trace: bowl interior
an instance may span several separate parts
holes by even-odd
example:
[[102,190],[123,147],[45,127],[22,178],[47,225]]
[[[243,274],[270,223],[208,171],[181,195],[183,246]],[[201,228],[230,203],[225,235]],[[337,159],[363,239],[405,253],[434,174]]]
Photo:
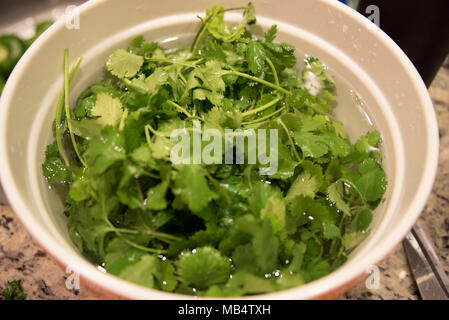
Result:
[[[384,162],[389,184],[384,202],[377,208],[369,237],[352,253],[347,263],[329,276],[302,287],[271,295],[271,297],[309,298],[331,290],[364,272],[366,267],[384,257],[411,227],[424,203],[431,186],[435,169],[437,144],[434,114],[424,87],[410,63],[389,39],[350,9],[330,1],[305,0],[301,1],[278,1],[277,5],[260,0],[253,2],[257,11],[259,33],[274,24],[278,24],[278,40],[294,44],[299,51],[319,58],[364,100],[366,111],[382,135]],[[2,115],[0,149],[2,160],[0,172],[9,200],[33,236],[57,259],[64,264],[74,266],[88,279],[111,291],[133,298],[174,297],[168,294],[130,284],[102,272],[81,256],[69,237],[60,199],[51,191],[40,173],[45,147],[52,139],[51,129],[57,98],[62,85],[62,54],[65,47],[70,48],[71,62],[81,55],[85,58],[71,85],[71,104],[84,88],[101,79],[107,57],[116,48],[125,48],[132,37],[142,33],[147,40],[161,41],[164,47],[181,47],[191,41],[199,26],[197,16],[210,6],[209,2],[198,0],[186,2],[173,0],[151,1],[130,0],[124,4],[119,1],[88,2],[81,10],[80,30],[67,30],[64,21],[58,22],[28,51],[11,77],[1,101]],[[337,117],[342,120],[352,140],[366,132],[366,127],[354,113],[354,109],[344,108],[351,96],[340,94],[338,98]],[[227,7],[242,5],[242,1],[218,1]],[[239,14],[228,14],[227,19],[232,21],[241,19]],[[337,92],[345,92],[343,87],[337,87]]]

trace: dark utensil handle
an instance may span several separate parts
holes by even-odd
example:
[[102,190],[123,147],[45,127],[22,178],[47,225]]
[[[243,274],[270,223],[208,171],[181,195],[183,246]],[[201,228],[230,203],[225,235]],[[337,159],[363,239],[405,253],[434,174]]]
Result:
[[358,11],[368,18],[372,13],[366,12],[369,5],[374,5],[379,8],[380,28],[388,34],[403,50],[414,64],[427,86],[429,86],[440,68],[449,52],[449,0],[434,0],[430,1],[422,0],[360,0],[358,7]]

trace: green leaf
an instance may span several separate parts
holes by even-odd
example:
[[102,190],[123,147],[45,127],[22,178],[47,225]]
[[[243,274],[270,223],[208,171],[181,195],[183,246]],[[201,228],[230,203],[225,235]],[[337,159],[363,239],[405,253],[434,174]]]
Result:
[[251,194],[248,200],[250,208],[256,215],[259,215],[270,197],[281,198],[281,194],[278,189],[262,182],[257,182],[254,186]]
[[286,227],[286,231],[290,234],[294,234],[298,231],[298,227],[304,226],[311,220],[321,223],[327,221],[335,223],[336,217],[331,214],[329,207],[323,199],[314,199],[310,197],[302,196],[298,196],[291,201],[289,207],[289,213],[287,217]]
[[306,250],[307,247],[305,243],[302,242],[298,244],[295,244],[295,246],[293,249],[293,255],[291,263],[289,266],[289,271],[292,272],[297,272],[301,271],[303,265],[304,257]]
[[359,210],[356,216],[354,221],[355,221],[357,229],[357,231],[363,231],[367,229],[368,229],[369,225],[370,225],[373,218],[373,214],[372,213],[368,208],[364,207]]
[[248,244],[242,245],[236,247],[232,254],[232,260],[234,264],[238,270],[242,270],[254,273],[259,273],[259,268],[254,262],[256,258],[253,245],[249,243]]
[[240,24],[233,26],[231,26],[223,22],[224,14],[222,6],[215,6],[210,10],[206,10],[206,16],[203,21],[209,20],[209,23],[207,25],[207,30],[217,39],[221,40],[225,42],[232,42],[239,39],[245,31],[245,25],[248,23],[254,23],[255,19],[254,15],[251,10],[245,10],[244,18]]
[[243,285],[243,289],[245,293],[250,294],[264,293],[274,291],[274,287],[272,282],[269,280],[259,277],[249,273],[245,273],[244,276]]
[[277,33],[277,25],[272,25],[269,30],[265,33],[264,37],[266,42],[273,42],[275,40]]
[[106,93],[98,93],[96,100],[96,104],[92,108],[91,113],[93,117],[98,117],[97,122],[103,126],[109,125],[113,126],[117,125],[123,116],[123,112],[122,105],[119,99],[114,98]]
[[343,192],[343,187],[341,182],[337,181],[329,186],[327,190],[328,195],[329,199],[331,202],[335,203],[336,207],[347,215],[352,215],[350,207],[344,199]]
[[145,205],[148,209],[153,210],[162,210],[166,208],[168,204],[165,197],[167,190],[168,184],[168,180],[165,182],[163,182],[148,190],[147,194],[146,205]]
[[175,269],[172,264],[172,263],[166,260],[165,261],[161,260],[158,260],[158,263],[155,271],[154,272],[158,286],[161,290],[172,292],[177,286],[178,282],[174,274],[175,273]]
[[278,253],[279,241],[273,234],[273,229],[270,220],[266,219],[262,222],[262,226],[259,230],[254,237],[253,243],[256,262],[262,273],[269,273],[273,272],[276,268],[278,263]]
[[345,233],[342,238],[342,244],[346,250],[350,250],[352,249],[358,245],[366,238],[367,234],[368,233],[356,232],[348,232],[350,233]]
[[199,213],[206,208],[209,202],[218,198],[218,195],[209,188],[208,182],[200,166],[192,165],[183,165],[180,169],[176,176],[175,183],[177,188],[175,193],[180,195],[182,200],[186,203],[190,210],[195,213]]
[[386,190],[387,183],[385,173],[380,165],[373,159],[367,159],[359,166],[358,171],[358,176],[354,182],[357,187],[362,194],[363,198],[367,201],[374,201],[378,200],[382,197]]
[[298,165],[298,162],[294,160],[291,155],[290,149],[283,144],[278,144],[278,150],[270,149],[270,152],[278,153],[276,154],[278,161],[278,168],[276,173],[269,175],[270,179],[277,179],[286,180],[290,178],[294,175],[295,169]]
[[229,259],[225,257],[216,249],[209,247],[196,248],[193,252],[186,252],[182,255],[180,257],[178,264],[178,271],[180,275],[187,283],[200,288],[204,288],[216,284],[222,283],[228,280],[230,275],[231,267]]
[[76,201],[81,201],[89,199],[94,193],[94,191],[92,190],[90,177],[88,176],[86,171],[82,170],[78,170],[73,180],[73,182],[70,188],[69,194],[72,199]]
[[250,41],[248,47],[246,56],[249,64],[249,68],[253,74],[258,75],[262,72],[265,66],[266,62],[266,58],[267,58],[265,50],[262,44],[258,42]]
[[308,57],[305,61],[305,67],[303,71],[303,80],[307,89],[315,96],[329,97],[333,100],[334,99],[332,95],[335,90],[335,85],[332,79],[328,76],[326,72],[326,68],[320,60],[313,57]]
[[263,45],[265,46],[268,58],[271,60],[276,69],[278,73],[280,73],[287,68],[291,68],[296,64],[295,47],[285,43],[278,43],[264,42]]
[[98,137],[101,135],[101,131],[104,126],[104,124],[100,119],[96,119],[84,118],[79,121],[75,120],[72,121],[72,125],[73,131],[76,135],[89,140],[93,138]]
[[158,258],[150,255],[143,255],[137,263],[130,265],[126,267],[120,272],[119,277],[125,280],[132,282],[136,284],[145,286],[151,288],[153,288],[155,284],[154,274],[158,264]]
[[313,198],[320,187],[321,181],[318,180],[316,176],[313,176],[309,171],[305,171],[299,175],[292,184],[288,191],[286,198],[287,200],[291,200],[296,197],[301,195],[306,196]]
[[319,158],[327,154],[329,149],[327,144],[323,140],[322,138],[314,134],[310,133],[306,133],[294,132],[293,137],[296,144],[300,148],[303,153],[305,157]]
[[344,157],[348,155],[350,151],[350,147],[349,143],[332,132],[325,132],[321,134],[321,138],[320,139],[324,142],[325,140],[330,150],[334,156],[339,157]]
[[146,57],[151,55],[157,48],[158,46],[156,42],[149,42],[145,41],[143,36],[142,35],[138,35],[130,41],[129,47],[129,51],[130,53]]
[[327,240],[340,237],[340,229],[333,223],[328,221],[324,221],[322,224],[323,230],[323,236],[325,240]]
[[317,260],[308,264],[306,269],[308,281],[311,281],[322,277],[330,273],[331,268],[329,262],[328,262],[324,260]]
[[148,89],[149,92],[154,94],[161,86],[167,83],[168,79],[168,74],[164,69],[160,68],[158,68],[145,80],[145,84]]
[[283,200],[275,197],[269,197],[264,207],[261,211],[261,218],[263,219],[268,218],[271,222],[275,233],[279,232],[283,230],[285,226],[285,210],[286,212],[285,204]]
[[85,152],[85,156],[91,170],[96,174],[100,174],[102,173],[115,163],[126,158],[124,140],[121,134],[108,125],[102,132],[101,137],[95,138],[91,140],[89,149]]
[[118,49],[111,54],[108,59],[106,65],[111,74],[121,79],[126,78],[131,78],[135,76],[142,66],[143,62],[143,57],[134,54],[122,49]]
[[118,276],[125,268],[132,265],[137,263],[142,257],[147,254],[143,251],[132,247],[124,241],[118,238],[114,238],[116,239],[111,240],[107,247],[106,251],[107,253],[104,258],[105,264],[105,269],[110,273]]
[[65,165],[59,157],[48,157],[42,165],[43,174],[46,179],[49,183],[58,183],[65,182],[70,180],[70,171]]

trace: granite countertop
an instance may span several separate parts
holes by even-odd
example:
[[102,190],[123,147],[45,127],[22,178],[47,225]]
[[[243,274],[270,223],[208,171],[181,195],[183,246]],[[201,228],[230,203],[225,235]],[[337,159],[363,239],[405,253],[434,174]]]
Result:
[[[14,212],[8,206],[0,206],[0,291],[7,281],[21,279],[24,290],[29,299],[95,299],[94,295],[88,292],[81,282],[80,290],[71,291],[66,288],[66,280],[68,275],[33,241],[19,221]],[[421,225],[433,244],[447,274],[449,274],[449,57],[439,72],[430,89],[430,93],[437,113],[440,131],[440,145],[439,166],[435,184],[431,195],[419,220]],[[362,279],[339,299],[420,299],[419,295],[408,265],[403,247],[401,243],[379,266],[380,274],[378,289],[366,289],[366,278]]]

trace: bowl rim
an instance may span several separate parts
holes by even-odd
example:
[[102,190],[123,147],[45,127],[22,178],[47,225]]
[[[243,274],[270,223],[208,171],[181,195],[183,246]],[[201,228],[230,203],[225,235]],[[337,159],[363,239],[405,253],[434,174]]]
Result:
[[[423,120],[428,130],[427,146],[423,177],[416,192],[416,196],[409,205],[406,220],[384,239],[385,245],[381,248],[375,248],[370,260],[364,262],[363,266],[353,267],[351,276],[343,275],[343,271],[349,274],[349,270],[338,269],[324,277],[302,286],[277,292],[239,298],[260,299],[267,299],[316,298],[331,294],[363,274],[365,265],[375,264],[382,260],[405,236],[418,218],[426,203],[434,182],[438,165],[439,145],[438,124],[431,99],[421,78],[413,64],[397,44],[380,29],[356,11],[337,1],[329,0],[319,0],[337,12],[354,21],[366,30],[374,35],[408,71],[408,75],[420,99],[420,104],[425,116]],[[0,98],[0,176],[4,191],[11,206],[32,237],[41,246],[61,265],[68,266],[68,261],[76,261],[81,278],[97,287],[118,297],[144,299],[152,298],[161,299],[175,299],[198,298],[193,296],[184,295],[147,288],[127,282],[109,274],[101,273],[92,263],[88,262],[79,254],[67,253],[63,245],[54,241],[53,237],[41,226],[33,216],[32,211],[24,202],[23,197],[14,180],[7,157],[8,143],[6,138],[7,116],[15,87],[26,72],[28,62],[38,50],[56,31],[64,27],[65,22],[62,18],[57,21],[28,49],[11,74]],[[86,12],[108,1],[89,1],[78,7],[81,13]]]

